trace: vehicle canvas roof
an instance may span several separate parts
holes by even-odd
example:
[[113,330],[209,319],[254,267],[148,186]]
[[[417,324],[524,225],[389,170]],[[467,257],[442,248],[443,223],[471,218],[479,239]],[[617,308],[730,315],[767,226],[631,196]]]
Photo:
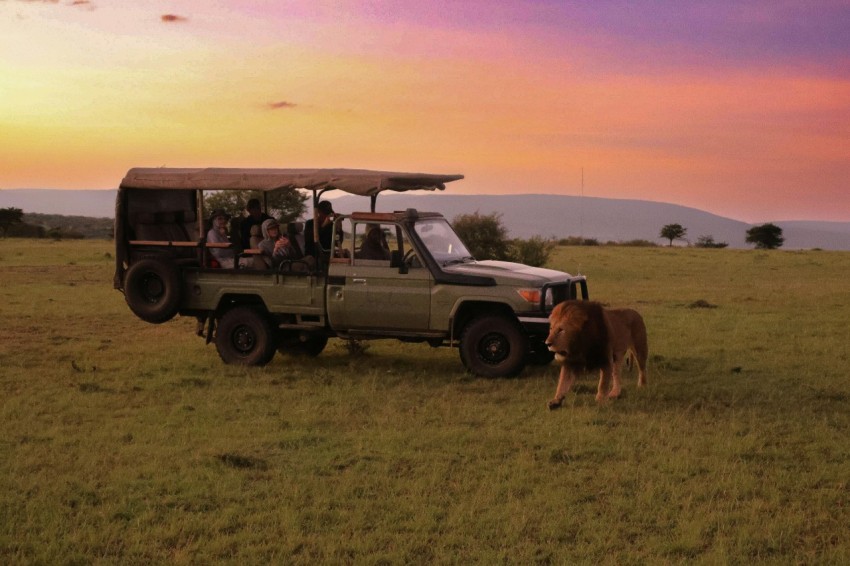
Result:
[[373,196],[385,190],[399,191],[420,190],[443,190],[447,182],[463,179],[463,175],[450,175],[394,172],[348,169],[286,169],[264,168],[134,168],[129,170],[119,186],[123,189],[167,189],[184,190],[189,189],[212,190],[253,190],[270,191],[282,189],[339,190],[362,196]]

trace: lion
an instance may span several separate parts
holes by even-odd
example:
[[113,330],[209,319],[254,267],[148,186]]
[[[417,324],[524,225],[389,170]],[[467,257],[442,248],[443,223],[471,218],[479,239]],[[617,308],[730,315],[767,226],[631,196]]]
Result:
[[[570,300],[557,304],[550,316],[550,332],[545,343],[549,350],[555,353],[556,360],[562,364],[555,396],[548,404],[550,409],[559,408],[579,373],[600,370],[596,399],[615,398],[621,394],[620,375],[623,363],[630,353],[638,365],[638,387],[646,386],[646,366],[648,351],[646,327],[640,313],[631,309],[607,309],[597,302]],[[611,389],[606,391],[610,377]]]

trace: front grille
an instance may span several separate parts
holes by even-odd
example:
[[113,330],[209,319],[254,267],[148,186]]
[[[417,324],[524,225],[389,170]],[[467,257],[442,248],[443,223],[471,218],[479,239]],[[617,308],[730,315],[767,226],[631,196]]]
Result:
[[584,277],[580,277],[561,282],[553,283],[549,283],[543,286],[541,300],[541,310],[547,313],[551,312],[555,305],[567,300],[574,299],[588,299],[587,285]]

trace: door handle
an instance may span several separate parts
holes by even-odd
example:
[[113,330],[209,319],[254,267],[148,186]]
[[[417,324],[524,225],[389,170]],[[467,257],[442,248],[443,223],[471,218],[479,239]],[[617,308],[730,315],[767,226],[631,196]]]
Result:
[[352,283],[357,284],[366,284],[366,279],[364,278],[353,278],[352,281]]

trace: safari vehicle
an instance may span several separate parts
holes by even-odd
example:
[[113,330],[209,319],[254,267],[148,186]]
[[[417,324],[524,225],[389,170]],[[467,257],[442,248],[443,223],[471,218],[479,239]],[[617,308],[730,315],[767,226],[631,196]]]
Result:
[[[565,299],[588,297],[586,278],[558,271],[499,261],[476,261],[442,214],[414,210],[375,212],[377,197],[383,191],[439,190],[464,176],[349,170],[131,168],[121,183],[116,201],[114,287],[122,291],[131,310],[145,322],[162,323],[177,315],[198,318],[199,334],[215,344],[221,359],[230,364],[265,365],[277,352],[318,355],[332,336],[344,339],[396,339],[459,348],[461,360],[471,373],[491,378],[519,374],[526,363],[545,364],[553,357],[544,345],[551,308]],[[239,249],[239,243],[215,244],[206,242],[204,196],[207,191],[244,190],[276,191],[296,189],[311,191],[314,212],[323,193],[336,190],[371,198],[369,211],[333,217],[333,249],[321,250],[314,262],[286,261],[274,270],[235,266],[231,269],[212,267],[209,250],[215,246],[233,247],[237,257],[248,257],[260,251]],[[384,255],[365,257],[367,235],[380,239]]]

